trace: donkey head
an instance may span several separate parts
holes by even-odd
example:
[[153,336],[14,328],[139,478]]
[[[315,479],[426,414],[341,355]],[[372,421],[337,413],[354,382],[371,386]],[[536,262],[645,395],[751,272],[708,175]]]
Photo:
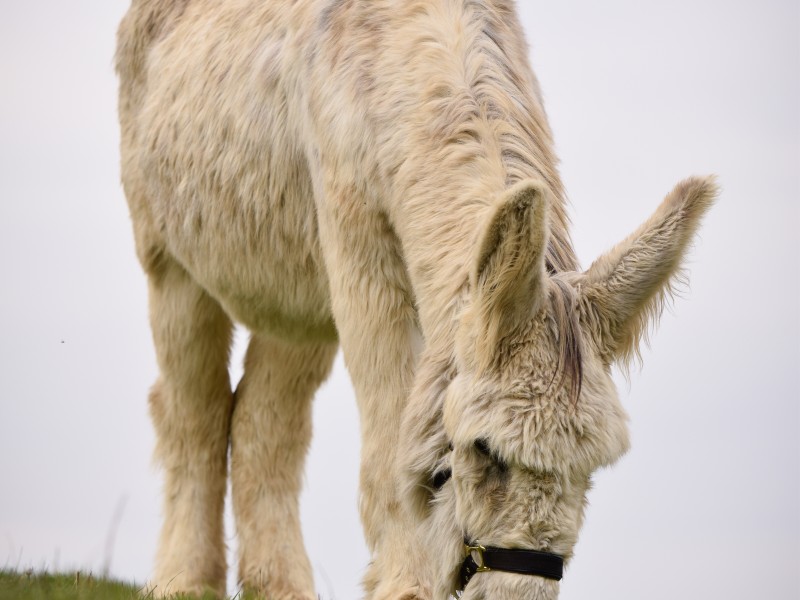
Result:
[[[550,273],[546,265],[549,220],[547,187],[537,182],[523,182],[507,192],[492,209],[478,242],[472,265],[469,295],[459,326],[454,354],[455,365],[445,384],[438,428],[429,421],[427,426],[405,424],[417,432],[417,450],[407,457],[413,510],[430,533],[437,573],[445,575],[434,596],[441,599],[461,587],[459,572],[464,556],[465,541],[474,546],[545,551],[569,559],[577,539],[592,472],[617,460],[629,447],[626,419],[609,372],[612,363],[635,357],[640,339],[658,317],[698,224],[717,192],[713,180],[696,178],[684,181],[671,192],[650,219],[625,240],[599,259],[586,272]],[[476,574],[464,589],[463,599],[521,600],[556,598],[559,584],[552,579],[493,570]]]

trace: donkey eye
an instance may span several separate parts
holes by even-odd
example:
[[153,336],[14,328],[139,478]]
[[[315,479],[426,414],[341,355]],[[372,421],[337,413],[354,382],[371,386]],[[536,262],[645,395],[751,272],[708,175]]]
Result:
[[479,439],[474,442],[474,447],[478,453],[487,458],[490,458],[499,472],[504,474],[508,469],[508,465],[499,455],[493,452],[489,446],[487,441],[483,439]]
[[487,457],[491,457],[492,455],[491,449],[490,449],[486,440],[482,439],[479,439],[474,442],[474,448],[481,454]]

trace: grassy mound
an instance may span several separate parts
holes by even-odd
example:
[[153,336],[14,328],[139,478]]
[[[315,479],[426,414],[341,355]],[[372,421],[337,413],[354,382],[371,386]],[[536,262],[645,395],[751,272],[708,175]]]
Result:
[[[136,585],[95,576],[90,573],[78,572],[55,574],[30,570],[21,572],[4,570],[0,569],[0,600],[217,600],[213,593],[200,598],[183,594],[175,594],[165,599],[156,597],[151,589],[143,585]],[[257,600],[256,594],[239,591],[229,600]]]
[[38,573],[30,570],[23,572],[0,571],[0,600],[93,600],[97,599],[120,600],[137,600],[148,597],[145,589],[119,582],[98,578],[79,572],[68,574],[60,574]]
[[[17,572],[0,570],[0,600],[155,600],[152,592],[143,586],[138,586],[96,577],[90,574],[75,572],[68,574],[53,574],[31,571]],[[181,595],[170,596],[170,600],[189,600],[188,596]],[[247,596],[237,595],[235,600],[243,600]],[[198,600],[195,596],[190,600]]]

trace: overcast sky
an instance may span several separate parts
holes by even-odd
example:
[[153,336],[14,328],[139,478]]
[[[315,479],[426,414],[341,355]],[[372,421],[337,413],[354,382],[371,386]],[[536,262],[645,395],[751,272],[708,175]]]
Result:
[[[681,0],[664,3],[633,1],[533,2],[520,6],[572,203],[573,237],[584,266],[642,222],[677,181],[690,174],[718,173],[724,194],[705,222],[690,261],[691,286],[664,317],[644,357],[644,368],[619,381],[622,399],[631,416],[632,451],[612,469],[599,473],[574,558],[561,585],[563,600],[786,599],[800,597],[800,325],[798,229],[800,222],[800,9],[797,1]],[[149,462],[154,440],[145,397],[157,374],[147,321],[145,280],[135,259],[130,224],[119,181],[116,82],[112,67],[115,27],[128,6],[124,0],[33,0],[5,3],[0,24],[0,502],[0,567],[102,570],[109,562],[112,575],[142,583],[150,573],[159,526],[160,478]],[[315,403],[315,431],[303,498],[303,527],[320,594],[327,600],[360,598],[358,581],[368,559],[357,518],[358,424],[352,391],[340,359]],[[240,375],[241,333],[232,371]]]

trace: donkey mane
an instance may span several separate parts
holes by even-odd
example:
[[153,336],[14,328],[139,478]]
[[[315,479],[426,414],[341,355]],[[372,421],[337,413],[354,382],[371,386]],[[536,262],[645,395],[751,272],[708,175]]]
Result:
[[[558,160],[552,149],[553,142],[537,81],[528,81],[523,74],[529,72],[526,55],[512,56],[510,28],[515,25],[512,6],[505,2],[474,0],[466,3],[465,19],[470,23],[472,41],[468,46],[467,60],[478,66],[470,85],[476,107],[481,107],[483,117],[497,124],[495,132],[499,139],[502,163],[506,174],[506,187],[510,187],[535,173],[549,187],[551,194],[550,236],[546,261],[548,270],[552,273],[576,270],[578,266],[569,234],[569,219],[565,210],[567,202],[563,185],[557,171]],[[472,141],[483,148],[485,141],[476,137]],[[522,39],[522,33],[517,30],[515,38]],[[534,94],[529,93],[532,86]]]
[[[570,238],[566,195],[557,170],[558,160],[553,150],[553,140],[544,109],[538,82],[530,69],[524,37],[515,15],[513,4],[504,0],[471,0],[461,3],[436,3],[417,1],[391,10],[402,12],[402,16],[392,15],[399,21],[410,21],[437,11],[446,12],[425,20],[409,44],[419,49],[421,56],[417,77],[425,77],[427,69],[435,68],[422,90],[422,103],[431,119],[421,131],[420,147],[430,148],[436,153],[428,158],[435,164],[448,165],[457,173],[470,163],[477,169],[490,168],[508,188],[525,179],[538,179],[546,184],[551,194],[550,231],[546,263],[550,273],[578,270],[578,264]],[[379,23],[369,22],[361,14],[363,0],[341,0],[330,5],[322,19],[331,35],[355,22],[370,32],[369,44],[380,46],[387,34]],[[376,93],[370,64],[361,65],[359,80],[365,91]],[[359,62],[354,50],[342,49],[331,58],[332,67],[343,61]],[[459,32],[457,49],[447,45],[455,36],[442,34],[455,29]],[[471,209],[482,210],[480,203]]]

